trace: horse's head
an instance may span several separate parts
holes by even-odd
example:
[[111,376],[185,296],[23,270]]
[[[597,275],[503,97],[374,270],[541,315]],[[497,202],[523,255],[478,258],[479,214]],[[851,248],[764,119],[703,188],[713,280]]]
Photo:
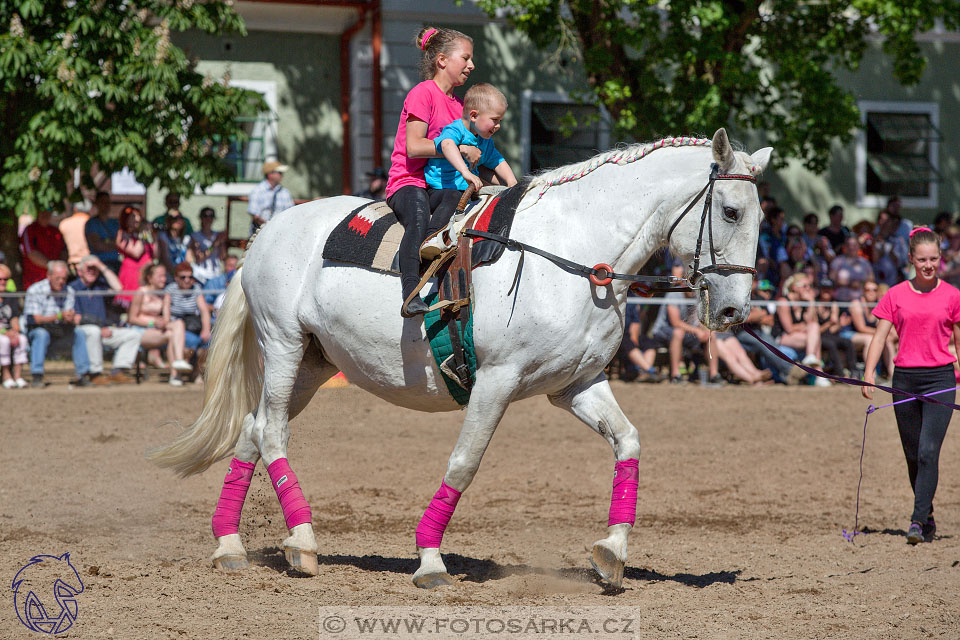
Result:
[[[712,159],[718,168],[715,175],[711,167],[703,167],[702,181],[686,201],[689,205],[698,192],[701,196],[678,222],[679,211],[672,216],[675,226],[668,234],[669,250],[682,260],[692,284],[698,289],[698,315],[702,324],[711,330],[721,330],[744,321],[748,314],[753,275],[759,229],[762,216],[755,181],[756,176],[764,170],[770,159],[772,148],[764,148],[751,155],[733,150],[725,131],[722,127],[712,138]],[[711,205],[703,218],[704,203],[712,201]],[[698,190],[707,185],[704,193]]]

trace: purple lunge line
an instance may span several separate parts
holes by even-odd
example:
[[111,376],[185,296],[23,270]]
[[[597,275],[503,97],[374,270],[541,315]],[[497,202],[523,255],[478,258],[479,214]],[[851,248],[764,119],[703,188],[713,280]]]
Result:
[[[872,406],[868,407],[868,413],[884,408],[907,402],[915,400],[917,398],[907,398],[902,400],[891,403],[877,407]],[[926,394],[921,397],[925,397],[935,395],[955,390],[960,389],[960,385],[956,387],[933,392]]]

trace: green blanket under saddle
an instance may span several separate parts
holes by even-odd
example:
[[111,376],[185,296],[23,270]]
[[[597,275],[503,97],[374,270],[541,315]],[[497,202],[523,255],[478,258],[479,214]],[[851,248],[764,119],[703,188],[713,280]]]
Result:
[[[468,403],[470,396],[470,391],[462,387],[455,375],[451,376],[445,370],[443,363],[454,353],[449,330],[449,324],[442,316],[442,310],[438,309],[427,313],[424,317],[424,326],[435,360],[450,394],[462,407]],[[477,365],[472,333],[472,309],[468,307],[465,312],[468,319],[460,329],[460,323],[455,323],[460,331],[459,338],[465,353],[465,361],[470,372],[471,388],[476,379],[476,373]],[[425,298],[426,304],[431,305],[437,301],[438,295],[434,293]]]

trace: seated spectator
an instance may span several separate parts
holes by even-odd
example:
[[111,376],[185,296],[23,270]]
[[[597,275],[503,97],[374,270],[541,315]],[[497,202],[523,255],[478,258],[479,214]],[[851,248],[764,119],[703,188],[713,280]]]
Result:
[[818,291],[818,300],[820,304],[816,307],[817,317],[821,335],[821,348],[826,351],[827,355],[826,363],[832,374],[850,377],[856,373],[856,348],[849,338],[845,337],[841,332],[843,326],[841,322],[839,306],[834,299],[834,283],[827,278],[819,282]]
[[120,267],[120,256],[117,250],[116,241],[119,224],[118,220],[110,216],[112,204],[110,194],[101,190],[96,195],[94,205],[95,213],[87,222],[85,228],[86,239],[91,252],[113,271],[117,272]]
[[[660,346],[665,346],[669,349],[670,371],[670,383],[677,384],[686,382],[680,377],[680,365],[685,350],[697,350],[710,339],[710,332],[702,326],[695,326],[686,320],[693,309],[692,305],[667,304],[661,305],[651,331],[653,340]],[[719,374],[719,364],[717,359],[711,357],[708,361],[708,380],[715,382],[723,381]],[[671,291],[666,294],[665,298],[679,301],[693,296],[692,292]],[[671,272],[676,277],[682,277],[684,270],[682,265],[678,265]]]
[[[154,219],[150,224],[152,228],[154,236],[167,229],[167,221],[168,217],[182,217],[180,208],[181,204],[181,198],[179,194],[171,192],[165,196],[164,202],[165,208],[165,213]],[[187,237],[193,234],[194,230],[191,221],[184,218],[184,232]]]
[[167,227],[156,236],[156,251],[159,261],[166,268],[168,275],[172,277],[176,267],[187,260],[188,246],[188,238],[185,234],[185,220],[182,215],[173,216],[169,211],[165,219]]
[[184,262],[177,266],[175,273],[175,282],[168,285],[165,290],[165,296],[169,301],[170,314],[173,321],[181,321],[185,328],[185,348],[192,350],[197,357],[199,364],[195,369],[199,370],[202,366],[211,335],[211,315],[210,308],[200,291],[201,287],[195,282],[190,264]]
[[872,264],[860,254],[860,243],[856,237],[850,236],[843,242],[843,253],[836,258],[830,265],[830,279],[835,282],[839,281],[838,274],[839,270],[846,270],[849,274],[850,281],[856,281],[862,283],[875,280]]
[[839,205],[833,205],[828,212],[829,221],[828,225],[820,229],[819,234],[828,238],[832,251],[835,255],[840,253],[840,248],[846,239],[851,235],[851,231],[843,224],[844,208]]
[[[134,291],[139,287],[141,275],[144,267],[152,262],[154,255],[154,249],[150,233],[145,227],[144,217],[139,209],[129,205],[123,209],[120,215],[120,229],[117,234],[116,244],[123,259],[118,276],[123,291]],[[118,294],[115,299],[117,303],[126,309],[131,305],[133,294]]]
[[[194,368],[184,359],[185,339],[185,330],[183,321],[172,321],[170,314],[170,299],[161,293],[166,285],[167,276],[165,267],[160,264],[152,264],[145,267],[142,276],[143,285],[134,296],[128,316],[128,323],[141,332],[141,346],[147,349],[156,349],[163,346],[167,346],[167,357],[170,370],[170,385],[175,386],[182,386],[183,382],[178,376],[178,372],[190,372]],[[160,368],[169,366],[161,362],[152,363]]]
[[[806,353],[801,363],[812,368],[822,370],[820,330],[816,310],[813,304],[816,298],[809,277],[805,274],[798,273],[790,277],[784,284],[783,295],[779,300],[783,302],[807,302],[810,306],[779,305],[777,311],[777,319],[780,329],[779,338],[782,345],[789,347],[799,353]],[[830,386],[830,381],[816,376],[815,384],[819,386]]]
[[[140,344],[140,332],[131,328],[120,328],[117,316],[108,311],[106,299],[103,295],[83,295],[83,292],[108,291],[120,291],[122,287],[118,277],[96,256],[91,255],[82,259],[78,267],[78,279],[68,286],[78,294],[75,301],[75,323],[86,335],[86,348],[89,360],[89,373],[94,384],[111,383],[129,383],[135,381],[129,374],[135,363]],[[103,346],[114,349],[113,366],[109,379],[103,375]]]
[[[878,320],[873,311],[880,298],[880,286],[872,281],[864,284],[862,294],[853,300],[848,312],[851,320],[850,325],[844,332],[847,338],[851,340],[855,346],[865,352],[876,332]],[[893,360],[896,355],[897,347],[896,331],[891,331],[884,346],[883,355],[883,361],[888,377],[893,375]]]
[[89,204],[80,202],[74,205],[72,215],[61,220],[58,227],[66,245],[68,254],[67,262],[71,272],[75,273],[77,265],[82,258],[90,254],[85,234],[86,223],[90,219]]
[[900,282],[903,278],[903,271],[908,263],[909,246],[897,233],[899,222],[882,210],[878,216],[878,221],[873,236],[873,243],[871,259],[876,281],[891,286]]
[[808,273],[813,277],[817,275],[818,267],[817,263],[813,258],[812,252],[808,255],[808,249],[798,233],[797,236],[789,239],[786,252],[787,256],[787,260],[780,262],[779,266],[781,282],[786,281],[789,277],[795,273]]
[[621,365],[621,378],[627,381],[650,382],[660,382],[661,378],[654,365],[656,354],[656,342],[642,334],[640,316],[640,305],[628,304],[626,308],[625,329],[618,355]]
[[[234,255],[227,255],[224,260],[224,272],[210,279],[203,284],[205,290],[215,290],[226,289],[236,272],[239,261],[238,257]],[[226,291],[216,294],[212,293],[205,296],[208,303],[217,311],[220,307]]]
[[22,377],[22,365],[27,363],[28,351],[28,342],[27,337],[21,334],[19,324],[20,306],[17,298],[10,296],[5,297],[1,294],[6,290],[7,282],[11,280],[12,272],[5,264],[0,263],[0,370],[2,370],[2,386],[7,389],[27,387],[27,383]]
[[778,207],[772,207],[768,213],[766,222],[761,227],[759,238],[759,254],[775,263],[779,263],[787,260],[785,245],[786,224],[785,222],[786,214],[784,210]]
[[949,227],[945,234],[947,246],[942,251],[941,270],[940,277],[947,282],[955,287],[960,286],[960,225],[953,224]]
[[47,278],[33,284],[27,289],[24,307],[30,347],[30,367],[32,376],[31,387],[42,388],[46,386],[44,379],[45,358],[52,338],[71,335],[73,342],[72,357],[77,377],[76,385],[88,387],[91,383],[89,373],[89,363],[86,347],[86,335],[75,323],[75,298],[74,291],[66,287],[68,268],[66,262],[52,259],[47,266],[48,273]]
[[203,207],[200,212],[201,229],[189,236],[187,261],[193,265],[194,276],[204,287],[209,280],[223,273],[223,261],[226,256],[227,244],[227,237],[225,232],[214,232],[212,228],[216,213],[212,207]]
[[388,179],[388,174],[383,168],[379,166],[365,173],[369,180],[368,188],[358,193],[357,197],[366,198],[373,200],[383,200]]
[[953,224],[952,214],[947,211],[940,211],[933,220],[933,231],[939,234],[941,239],[941,253],[948,247],[947,234],[948,230]]
[[37,219],[26,227],[20,237],[20,252],[23,259],[23,287],[28,288],[35,283],[42,281],[47,277],[48,263],[66,258],[66,246],[62,236],[57,226],[53,224],[53,212],[49,210],[40,210],[37,215]]
[[[773,332],[776,327],[776,305],[771,302],[775,288],[769,281],[754,279],[752,297],[754,303],[745,323],[755,332],[763,335],[766,342],[777,345],[777,339]],[[739,326],[734,328],[734,332],[744,349],[755,358],[765,368],[770,370],[777,381],[787,384],[798,384],[806,375],[802,370],[785,361],[770,354],[765,346]],[[791,349],[790,358],[795,355]]]

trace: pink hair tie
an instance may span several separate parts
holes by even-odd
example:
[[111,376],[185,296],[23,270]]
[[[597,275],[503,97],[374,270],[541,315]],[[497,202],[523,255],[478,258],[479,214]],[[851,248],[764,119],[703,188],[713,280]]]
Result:
[[927,227],[918,227],[909,232],[909,237],[913,237],[915,233],[923,231],[931,232],[932,233],[931,229]]
[[431,28],[424,34],[421,40],[421,50],[426,52],[429,40],[439,31],[435,28]]

